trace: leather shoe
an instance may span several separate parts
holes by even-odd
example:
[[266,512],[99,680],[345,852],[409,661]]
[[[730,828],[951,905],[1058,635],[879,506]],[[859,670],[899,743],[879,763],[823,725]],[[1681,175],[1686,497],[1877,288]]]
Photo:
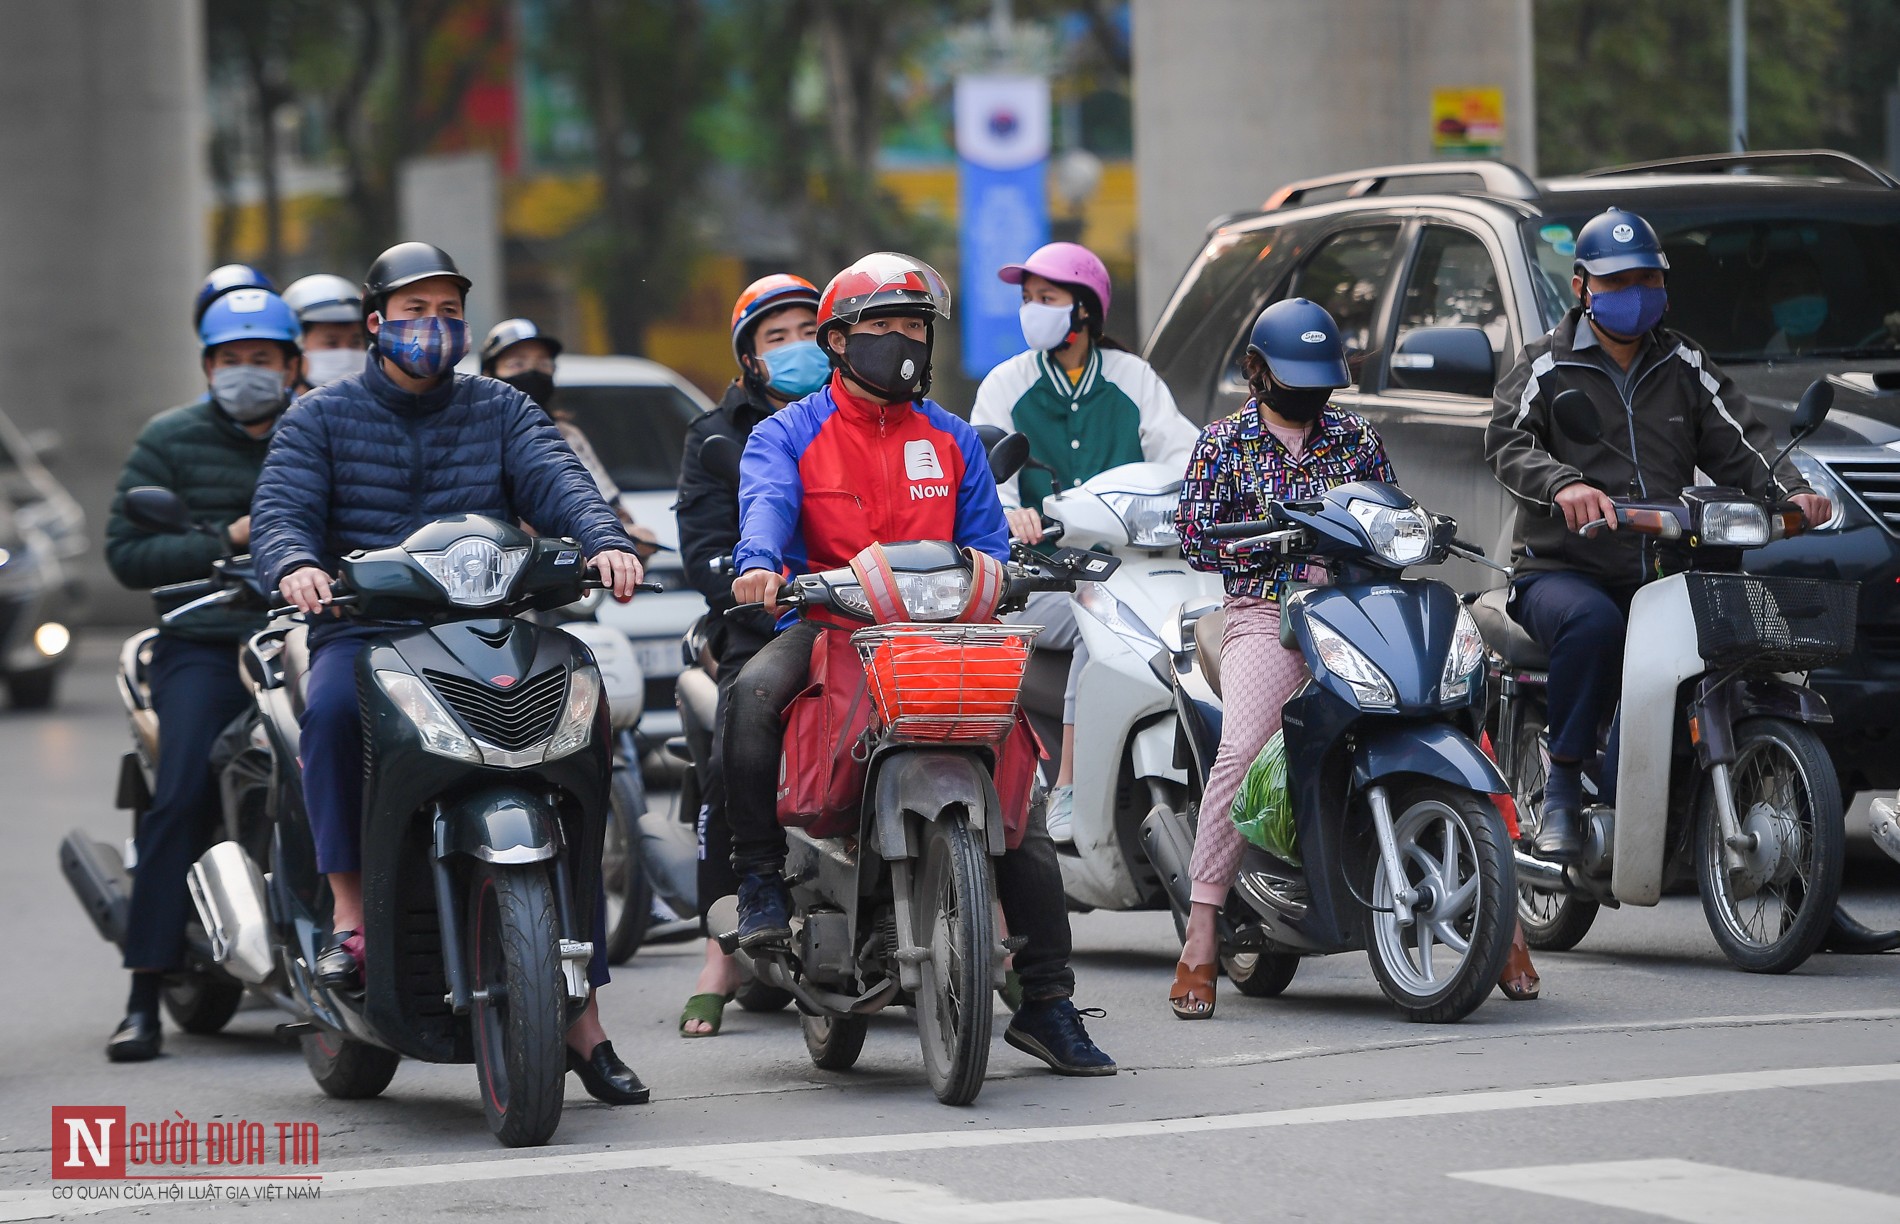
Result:
[[570,1046],[567,1050],[567,1068],[578,1075],[587,1092],[596,1099],[611,1105],[635,1105],[648,1103],[651,1089],[644,1085],[636,1073],[616,1056],[610,1041],[602,1040],[585,1058]]
[[1547,801],[1539,815],[1539,827],[1533,843],[1533,853],[1540,858],[1556,861],[1573,860],[1581,854],[1583,847],[1578,809],[1564,803]]
[[1850,955],[1878,954],[1900,948],[1900,931],[1876,931],[1855,920],[1844,907],[1837,905],[1821,947],[1827,952]]
[[108,1059],[113,1062],[134,1062],[151,1060],[159,1055],[162,1045],[162,1030],[156,1013],[132,1012],[127,1015],[108,1040],[105,1049]]
[[[1044,1061],[1058,1074],[1069,1076],[1112,1076],[1118,1072],[1117,1064],[1089,1038],[1082,1020],[1083,1015],[1067,997],[1024,1002],[1004,1034],[1008,1044]],[[1106,1013],[1091,1008],[1087,1014],[1098,1017]]]
[[362,988],[363,940],[359,932],[351,930],[335,933],[331,945],[319,955],[315,968],[316,979],[322,985],[331,989],[358,990]]
[[736,936],[739,947],[749,949],[767,946],[788,945],[791,937],[789,922],[791,903],[790,891],[779,872],[746,874],[741,880],[737,894],[739,914]]

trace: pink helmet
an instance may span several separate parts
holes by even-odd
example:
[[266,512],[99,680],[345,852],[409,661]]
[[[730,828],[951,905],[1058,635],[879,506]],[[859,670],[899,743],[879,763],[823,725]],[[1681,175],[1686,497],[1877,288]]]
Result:
[[1020,264],[1007,265],[998,271],[999,279],[1007,283],[1021,284],[1027,275],[1033,274],[1062,285],[1087,289],[1095,296],[1102,316],[1107,314],[1111,299],[1110,277],[1105,265],[1093,252],[1078,244],[1067,242],[1053,242],[1039,248]]

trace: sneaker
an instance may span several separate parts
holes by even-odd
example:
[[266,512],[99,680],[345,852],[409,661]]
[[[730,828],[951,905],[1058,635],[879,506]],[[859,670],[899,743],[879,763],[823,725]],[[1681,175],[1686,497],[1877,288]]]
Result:
[[1060,786],[1050,789],[1046,802],[1046,826],[1051,839],[1059,843],[1073,843],[1073,786]]
[[1106,1014],[1099,1009],[1077,1010],[1068,998],[1028,1001],[1017,1011],[1005,1034],[1007,1044],[1043,1060],[1058,1074],[1068,1076],[1109,1076],[1117,1073],[1117,1064],[1091,1041],[1083,1024],[1083,1016],[1099,1017]]
[[768,945],[789,945],[791,934],[789,923],[791,896],[780,872],[746,874],[741,881],[737,895],[739,914],[736,940],[740,947],[749,949]]

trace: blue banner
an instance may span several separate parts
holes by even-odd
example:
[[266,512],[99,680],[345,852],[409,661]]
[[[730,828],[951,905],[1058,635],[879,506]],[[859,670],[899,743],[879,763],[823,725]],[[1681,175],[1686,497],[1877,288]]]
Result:
[[1046,194],[1046,158],[1019,168],[995,171],[961,158],[959,164],[960,292],[955,311],[960,323],[964,372],[978,380],[1000,363],[1026,349],[1019,323],[1020,287],[997,279],[997,270],[1005,265],[1020,262],[1049,239],[1049,221]]

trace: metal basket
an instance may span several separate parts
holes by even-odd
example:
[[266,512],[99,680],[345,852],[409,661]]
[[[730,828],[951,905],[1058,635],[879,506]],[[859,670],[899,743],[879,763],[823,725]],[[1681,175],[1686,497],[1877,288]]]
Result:
[[1739,574],[1687,573],[1685,577],[1702,657],[1714,666],[1756,665],[1767,671],[1800,671],[1822,666],[1851,654],[1855,644],[1858,586],[1857,582]]
[[1000,743],[1008,736],[1014,724],[1031,643],[1042,627],[989,624],[949,625],[902,623],[860,629],[850,637],[864,665],[867,686],[880,719],[895,738],[928,742]]

